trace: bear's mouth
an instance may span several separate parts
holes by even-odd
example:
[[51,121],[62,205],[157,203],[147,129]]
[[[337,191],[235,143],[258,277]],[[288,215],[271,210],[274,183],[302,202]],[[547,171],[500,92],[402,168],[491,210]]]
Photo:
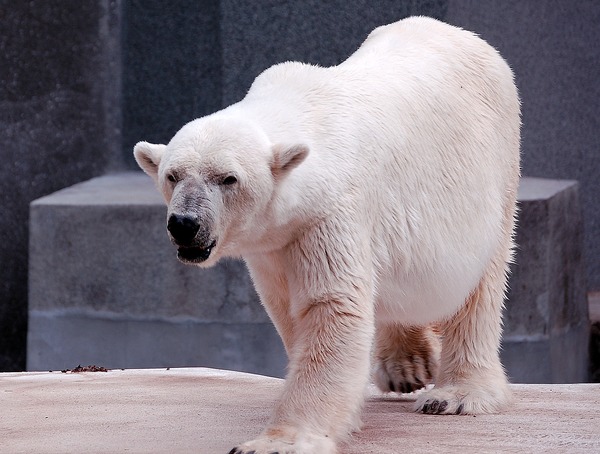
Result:
[[183,262],[192,263],[199,263],[203,262],[208,259],[212,251],[216,244],[216,240],[213,240],[208,247],[197,247],[195,246],[189,247],[179,246],[178,251],[177,258]]

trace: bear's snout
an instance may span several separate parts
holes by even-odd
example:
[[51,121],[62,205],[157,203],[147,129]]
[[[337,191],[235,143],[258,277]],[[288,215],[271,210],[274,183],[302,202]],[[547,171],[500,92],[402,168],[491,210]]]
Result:
[[168,219],[167,228],[175,242],[181,246],[189,246],[193,241],[200,227],[199,221],[190,216],[174,214],[171,214]]

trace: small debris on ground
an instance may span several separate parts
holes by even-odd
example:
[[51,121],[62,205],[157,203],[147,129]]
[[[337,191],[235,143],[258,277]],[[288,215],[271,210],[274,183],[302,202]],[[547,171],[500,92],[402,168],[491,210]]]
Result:
[[76,368],[72,369],[65,369],[60,371],[63,373],[69,373],[94,372],[108,372],[109,369],[107,369],[103,367],[94,365],[84,366],[78,365]]

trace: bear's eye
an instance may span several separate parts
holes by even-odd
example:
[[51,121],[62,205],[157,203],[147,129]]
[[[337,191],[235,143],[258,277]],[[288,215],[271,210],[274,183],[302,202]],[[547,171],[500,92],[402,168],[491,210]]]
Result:
[[230,176],[227,176],[221,180],[221,185],[232,185],[236,183],[238,181],[236,177],[232,175],[228,175]]
[[173,174],[168,174],[167,176],[167,180],[173,183],[176,183],[177,181],[177,177]]

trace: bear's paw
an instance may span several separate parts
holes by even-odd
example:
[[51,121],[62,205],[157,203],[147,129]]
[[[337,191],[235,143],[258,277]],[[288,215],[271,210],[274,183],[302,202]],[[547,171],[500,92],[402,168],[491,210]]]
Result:
[[411,393],[424,387],[434,381],[438,371],[441,346],[437,334],[429,327],[416,327],[406,328],[398,325],[381,328],[378,333],[377,344],[377,357],[373,375],[373,379],[378,388],[383,392]]
[[465,384],[436,387],[418,396],[415,406],[415,411],[427,414],[440,414],[471,415],[496,413],[502,409],[510,400],[510,392],[506,383],[498,383],[493,386],[488,387]]
[[336,444],[330,437],[306,432],[293,434],[294,431],[273,428],[266,431],[264,435],[254,440],[246,442],[239,446],[232,449],[228,454],[312,454],[316,453],[329,454],[336,454]]

